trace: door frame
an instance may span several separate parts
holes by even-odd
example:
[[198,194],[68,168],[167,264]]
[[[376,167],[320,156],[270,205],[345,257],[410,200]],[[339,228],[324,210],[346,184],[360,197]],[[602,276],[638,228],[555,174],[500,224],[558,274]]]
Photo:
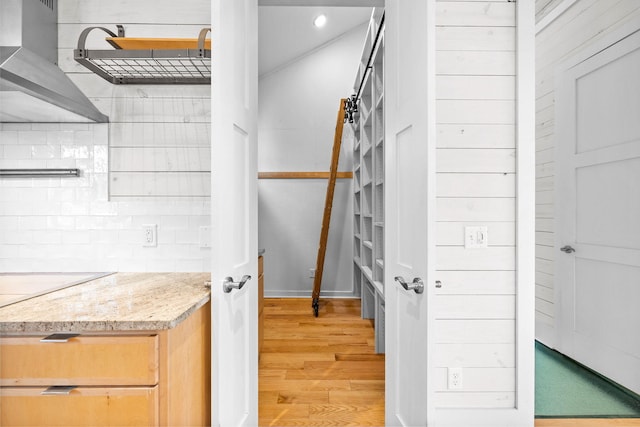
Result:
[[[516,22],[517,30],[516,49],[517,53],[516,66],[517,81],[516,86],[517,107],[516,150],[517,158],[516,195],[516,281],[517,285],[516,304],[516,402],[514,409],[476,409],[436,410],[435,416],[431,418],[440,426],[451,425],[479,425],[492,426],[533,425],[534,415],[534,358],[535,320],[534,313],[535,291],[534,281],[535,261],[535,34],[535,7],[533,2],[521,1],[516,3]],[[280,4],[285,5],[309,5],[309,1],[299,0],[289,0]],[[268,5],[271,0],[260,0],[258,5]],[[427,0],[433,4],[431,10],[435,10],[435,0]],[[435,80],[435,75],[428,77]],[[349,1],[341,4],[348,5]]]

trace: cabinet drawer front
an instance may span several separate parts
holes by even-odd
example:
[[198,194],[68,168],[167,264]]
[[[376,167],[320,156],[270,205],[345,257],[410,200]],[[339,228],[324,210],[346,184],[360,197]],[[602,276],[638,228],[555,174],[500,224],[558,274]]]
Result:
[[2,400],[2,410],[0,414],[0,425],[7,426],[147,426],[158,425],[158,393],[157,386],[152,387],[100,388],[78,388],[73,390],[67,395],[40,395],[44,388],[26,388],[0,388],[0,396]]
[[100,386],[117,385],[155,385],[158,381],[158,336],[79,336],[71,339],[67,342],[44,343],[40,342],[41,337],[8,337],[0,338],[0,385],[7,386],[15,385],[34,386],[69,385],[96,385]]

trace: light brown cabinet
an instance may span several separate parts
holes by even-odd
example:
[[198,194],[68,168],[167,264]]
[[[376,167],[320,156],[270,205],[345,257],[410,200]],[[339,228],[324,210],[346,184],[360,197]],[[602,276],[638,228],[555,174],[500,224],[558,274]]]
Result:
[[[39,342],[45,336],[6,336],[0,338],[0,425],[14,426],[27,425],[68,426],[77,425],[106,426],[131,426],[208,425],[210,421],[210,303],[207,303],[172,329],[150,332],[135,332],[83,335],[71,338],[66,342]],[[62,386],[74,386],[66,391]]]
[[262,350],[264,337],[264,276],[263,261],[263,257],[261,254],[258,259],[258,274],[259,278],[258,283],[258,352],[260,356]]

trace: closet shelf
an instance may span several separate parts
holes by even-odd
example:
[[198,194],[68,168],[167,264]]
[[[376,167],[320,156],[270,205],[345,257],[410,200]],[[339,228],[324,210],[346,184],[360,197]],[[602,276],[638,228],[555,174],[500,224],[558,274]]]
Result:
[[[82,31],[78,41],[78,45],[74,52],[74,59],[82,65],[113,84],[211,84],[211,41],[205,38],[210,28],[201,29],[198,39],[142,38],[129,38],[124,36],[124,28],[118,24],[118,35],[103,27],[89,27]],[[89,33],[96,29],[101,30],[109,35],[106,39],[115,49],[109,50],[100,50],[86,49],[86,40]]]

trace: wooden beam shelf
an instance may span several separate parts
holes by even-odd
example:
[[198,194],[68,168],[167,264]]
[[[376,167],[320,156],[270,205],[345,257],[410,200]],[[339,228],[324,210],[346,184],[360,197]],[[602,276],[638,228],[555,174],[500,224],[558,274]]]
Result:
[[[328,179],[330,175],[330,172],[258,172],[258,179]],[[342,179],[349,179],[353,178],[353,172],[348,171],[346,172],[337,172],[337,178]]]

